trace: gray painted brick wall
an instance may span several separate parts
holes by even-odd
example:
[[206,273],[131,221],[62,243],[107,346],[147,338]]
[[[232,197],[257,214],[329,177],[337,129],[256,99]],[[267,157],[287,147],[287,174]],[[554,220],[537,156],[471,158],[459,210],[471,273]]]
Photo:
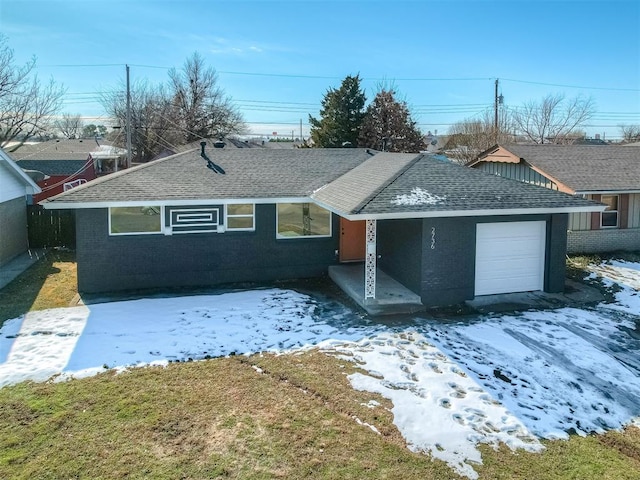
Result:
[[20,197],[1,203],[0,204],[0,265],[4,264],[16,256],[28,250],[27,217],[26,197]]
[[447,218],[425,219],[423,223],[423,242],[421,298],[424,304],[428,306],[447,305],[457,304],[474,297],[475,257],[475,226],[478,219],[467,217]]
[[[423,303],[428,306],[454,305],[474,298],[475,282],[476,224],[506,221],[547,221],[547,248],[545,258],[545,292],[560,292],[564,290],[565,276],[566,231],[568,219],[566,213],[556,215],[540,215],[500,217],[467,217],[422,219],[421,249],[422,253],[420,260],[406,252],[407,246],[399,227],[406,224],[400,221],[379,222],[379,251],[382,255],[380,265],[383,270],[420,295]],[[416,292],[415,275],[414,269],[420,264],[420,285]],[[397,273],[397,269],[407,268],[409,271]]]
[[601,230],[568,231],[567,236],[568,236],[567,251],[572,254],[585,253],[600,253],[618,251],[640,251],[640,229],[599,229]]
[[379,256],[378,263],[379,268],[414,292],[419,295],[421,288],[422,266],[422,221],[418,219],[408,219],[406,220],[382,220],[377,222],[377,252]]
[[275,205],[256,205],[255,212],[256,231],[251,232],[201,233],[196,234],[108,236],[108,209],[81,209],[77,211],[77,238],[78,284],[80,291],[90,293],[135,289],[190,286],[205,286],[239,282],[266,282],[283,279],[304,278],[325,275],[330,264],[336,263],[335,251],[338,247],[338,218],[333,218],[333,235],[329,238],[287,239],[276,239]]
[[555,214],[550,216],[547,222],[547,243],[545,273],[545,291],[551,293],[560,293],[564,291],[566,279],[566,256],[567,236],[568,214]]

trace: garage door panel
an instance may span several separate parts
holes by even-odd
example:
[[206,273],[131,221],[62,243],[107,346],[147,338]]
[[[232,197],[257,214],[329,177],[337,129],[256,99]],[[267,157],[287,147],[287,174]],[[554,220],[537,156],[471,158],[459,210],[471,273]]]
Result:
[[477,224],[475,295],[482,295],[539,290],[543,289],[544,279],[544,262],[546,235],[546,222],[507,222],[503,223]]
[[486,273],[484,274],[484,278],[504,278],[507,276],[514,278],[518,278],[524,276],[538,276],[538,262],[536,258],[536,261],[524,261],[520,260],[516,261],[502,261],[490,264],[486,264]]

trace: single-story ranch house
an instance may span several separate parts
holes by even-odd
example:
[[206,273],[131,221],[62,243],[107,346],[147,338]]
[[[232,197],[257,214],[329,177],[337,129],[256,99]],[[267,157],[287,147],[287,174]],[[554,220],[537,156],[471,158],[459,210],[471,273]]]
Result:
[[88,293],[159,287],[200,286],[239,282],[264,282],[326,275],[331,268],[333,279],[341,277],[340,268],[359,272],[359,303],[366,308],[382,303],[388,291],[378,279],[387,277],[412,292],[418,303],[427,306],[454,305],[479,295],[538,290],[557,292],[564,290],[567,219],[569,213],[602,211],[605,207],[599,203],[469,169],[433,155],[381,153],[365,149],[215,149],[202,147],[100,178],[45,201],[46,209],[76,209],[78,280],[79,291]]
[[595,253],[622,250],[640,250],[640,149],[631,147],[608,145],[563,145],[541,144],[537,145],[497,145],[481,153],[477,159],[469,163],[468,166],[501,176],[587,198],[608,205],[605,212],[574,212],[569,215],[568,253]]

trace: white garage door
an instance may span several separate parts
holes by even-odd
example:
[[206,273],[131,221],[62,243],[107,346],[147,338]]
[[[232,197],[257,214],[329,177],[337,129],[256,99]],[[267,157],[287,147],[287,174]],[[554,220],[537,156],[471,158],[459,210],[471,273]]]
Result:
[[477,224],[476,247],[475,295],[483,295],[542,290],[544,286],[544,269],[546,229],[546,224],[543,220],[539,222],[510,222]]

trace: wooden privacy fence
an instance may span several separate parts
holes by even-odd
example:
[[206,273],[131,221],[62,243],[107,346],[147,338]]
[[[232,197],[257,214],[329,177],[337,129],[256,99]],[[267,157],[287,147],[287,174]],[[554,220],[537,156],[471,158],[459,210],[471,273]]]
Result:
[[29,244],[30,248],[40,248],[63,247],[75,249],[75,210],[45,210],[42,206],[36,205],[27,207],[28,232]]

